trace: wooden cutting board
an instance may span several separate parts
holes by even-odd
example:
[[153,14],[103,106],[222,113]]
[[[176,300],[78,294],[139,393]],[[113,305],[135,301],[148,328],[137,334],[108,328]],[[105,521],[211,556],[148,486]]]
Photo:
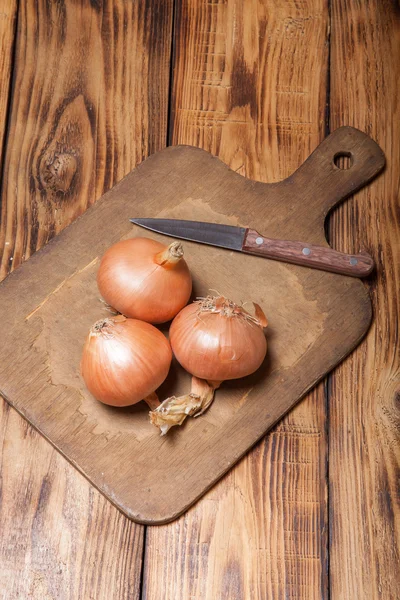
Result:
[[[292,176],[280,183],[266,184],[245,179],[202,150],[184,146],[170,147],[146,160],[69,227],[0,284],[0,317],[3,324],[0,354],[0,393],[105,495],[130,518],[143,523],[164,523],[177,517],[219,479],[294,404],[357,345],[369,327],[372,306],[363,283],[357,279],[185,242],[186,258],[194,277],[194,295],[199,296],[215,290],[238,302],[255,301],[263,307],[269,319],[267,334],[269,349],[265,363],[257,374],[240,381],[224,383],[207,413],[197,419],[191,419],[162,438],[148,420],[148,407],[143,403],[127,409],[110,408],[95,401],[85,389],[78,370],[84,338],[93,322],[107,315],[96,287],[96,274],[100,257],[113,242],[145,233],[129,223],[129,217],[166,217],[208,221],[252,227],[267,236],[326,245],[323,222],[330,208],[374,177],[384,166],[384,154],[367,135],[346,126],[333,132]],[[160,390],[160,398],[189,390],[190,377],[175,363],[167,381]],[[346,170],[337,167],[339,154],[350,157],[351,167]],[[168,239],[146,231],[146,235],[167,243]]]

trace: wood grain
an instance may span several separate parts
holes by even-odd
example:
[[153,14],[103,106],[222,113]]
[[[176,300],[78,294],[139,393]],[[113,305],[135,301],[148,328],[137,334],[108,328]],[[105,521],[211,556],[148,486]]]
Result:
[[322,384],[301,403],[244,459],[181,518],[171,524],[147,529],[144,574],[143,597],[147,600],[163,597],[170,599],[228,600],[283,598],[326,598],[327,580],[326,560],[325,466],[324,413],[320,409],[320,399],[325,395]]
[[117,598],[122,600],[139,598],[140,574],[143,540],[143,528],[129,521],[96,490],[39,434],[6,403],[0,404],[0,460],[2,501],[0,515],[0,600],[34,599],[38,600],[103,599]]
[[[326,421],[324,389],[322,385],[295,408],[274,430],[181,519],[169,525],[147,529],[143,595],[146,600],[158,598],[224,600],[296,598],[306,600],[328,598],[327,574]],[[237,173],[262,181],[277,181],[291,174],[323,138],[327,74],[328,6],[326,1],[298,2],[204,2],[187,0],[177,10],[176,18],[172,142],[197,145],[217,155]],[[251,226],[252,210],[244,206]],[[265,306],[268,317],[273,317]]]
[[373,255],[377,265],[376,276],[368,282],[374,309],[373,324],[365,341],[336,371],[333,377],[330,401],[329,461],[331,543],[330,554],[332,599],[393,600],[399,598],[400,580],[400,506],[399,501],[400,433],[400,361],[398,331],[399,314],[400,262],[399,180],[400,172],[400,106],[398,100],[400,73],[400,12],[397,3],[392,1],[348,2],[332,0],[331,57],[331,99],[330,120],[332,129],[344,124],[356,125],[377,140],[387,156],[387,168],[382,176],[335,212],[331,225],[331,237],[336,248],[350,252],[363,247]]
[[4,276],[81,214],[102,194],[146,156],[165,145],[167,111],[171,17],[171,2],[155,1],[135,3],[122,0],[100,4],[70,0],[61,6],[41,0],[38,6],[30,2],[21,2],[17,41],[15,85],[8,144],[3,177],[0,247],[4,249],[0,272]]
[[0,89],[0,169],[3,163],[3,156],[4,138],[6,130],[6,126],[9,103],[9,96],[11,85],[11,69],[13,52],[15,35],[15,30],[17,10],[17,0],[3,0],[0,13],[0,80],[1,84]]
[[[166,145],[166,135],[172,2],[159,1],[132,3],[127,1],[83,3],[71,0],[61,3],[20,1],[14,82],[2,191],[2,216],[0,234],[0,249],[4,251],[2,259],[2,277],[59,231],[146,156]],[[143,541],[143,528],[128,521],[7,404],[1,401],[1,420],[0,599],[11,600],[28,597],[36,600],[138,598]],[[11,9],[15,10],[14,3],[8,2],[10,10],[0,7],[0,64],[4,65],[8,56],[4,44],[4,23],[11,32]],[[7,65],[1,76],[0,96],[3,108],[8,84]]]

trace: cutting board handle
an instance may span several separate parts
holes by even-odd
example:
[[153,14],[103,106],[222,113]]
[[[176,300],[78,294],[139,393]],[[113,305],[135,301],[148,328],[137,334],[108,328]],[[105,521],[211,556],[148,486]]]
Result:
[[[289,178],[291,182],[306,188],[310,204],[314,204],[315,211],[325,216],[333,206],[366,184],[382,170],[385,164],[385,157],[383,152],[376,142],[363,132],[352,127],[344,126],[331,133],[316,149],[297,171]],[[343,168],[344,162],[343,158],[347,159],[347,168]]]

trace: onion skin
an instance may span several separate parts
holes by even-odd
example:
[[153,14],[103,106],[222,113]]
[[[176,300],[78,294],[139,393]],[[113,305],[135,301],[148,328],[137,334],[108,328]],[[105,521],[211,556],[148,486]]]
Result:
[[[116,243],[105,253],[101,261],[97,276],[97,282],[100,293],[108,304],[123,315],[156,324],[164,323],[172,319],[187,303],[191,295],[192,283],[190,272],[184,258],[179,258],[174,260],[160,261],[159,256],[167,251],[167,247],[154,240],[147,238],[138,237]],[[174,246],[181,246],[178,242]]]
[[134,404],[151,395],[163,382],[167,376],[171,364],[172,352],[169,343],[162,333],[150,324],[138,320],[127,319],[123,315],[98,321],[91,329],[84,346],[81,362],[81,372],[86,385],[91,394],[98,400],[108,405],[122,407]]
[[267,343],[262,327],[245,317],[249,314],[244,311],[225,316],[218,312],[210,312],[202,309],[198,303],[193,303],[183,309],[175,318],[170,329],[170,340],[173,351],[177,359],[184,369],[196,377],[210,381],[222,381],[240,378],[251,374],[260,367],[265,357],[267,349]]

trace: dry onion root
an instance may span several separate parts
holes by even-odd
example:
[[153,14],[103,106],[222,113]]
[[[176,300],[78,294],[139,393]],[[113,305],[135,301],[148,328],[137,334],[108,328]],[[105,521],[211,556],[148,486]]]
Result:
[[165,435],[173,425],[181,425],[188,416],[197,417],[204,413],[213,401],[214,397],[214,392],[219,386],[221,382],[209,382],[192,376],[191,391],[189,394],[180,397],[172,396],[164,401],[154,409],[150,411],[150,422],[160,429],[161,435]]
[[186,305],[189,300],[192,288],[192,282],[190,272],[183,256],[183,248],[181,242],[174,242],[167,247],[156,241],[149,238],[138,237],[118,242],[109,248],[104,255],[101,261],[97,276],[98,288],[106,303],[125,316],[156,324],[167,322],[173,318]]
[[193,375],[191,392],[183,396],[166,398],[159,407],[149,413],[151,422],[158,427],[164,436],[173,425],[181,425],[187,416],[199,416],[211,405],[215,391],[223,381],[244,377],[254,372],[261,366],[267,352],[267,344],[263,329],[267,326],[267,320],[261,308],[254,303],[255,313],[254,317],[242,307],[222,296],[207,296],[187,306],[175,317],[170,330],[170,340],[173,352],[181,365]]
[[96,399],[106,404],[120,407],[132,405],[142,400],[146,401],[152,410],[160,404],[156,395],[155,391],[167,377],[172,359],[172,353],[169,343],[162,333],[150,324],[139,320],[129,319],[122,315],[99,320],[92,327],[86,340],[81,361],[81,372],[87,388]]

